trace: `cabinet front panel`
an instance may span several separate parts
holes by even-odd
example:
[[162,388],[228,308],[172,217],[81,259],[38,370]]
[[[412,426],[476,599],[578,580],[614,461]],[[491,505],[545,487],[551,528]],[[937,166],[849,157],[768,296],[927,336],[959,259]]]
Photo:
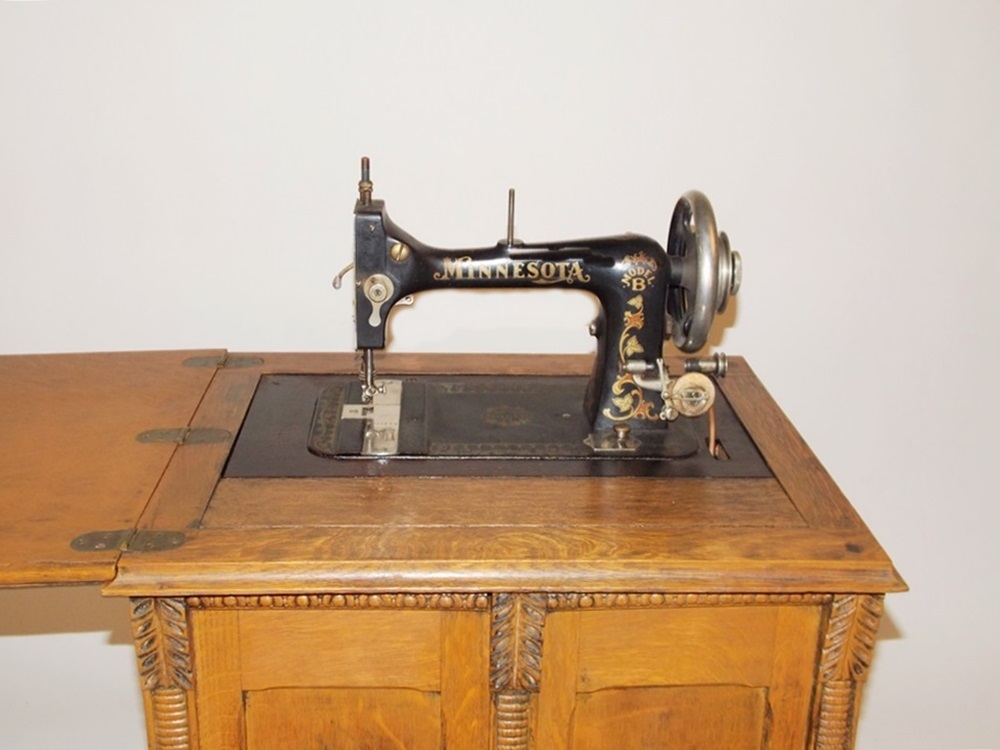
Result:
[[585,613],[581,616],[577,691],[590,692],[610,687],[717,684],[766,685],[769,679],[774,656],[777,609],[769,607],[715,608],[675,608],[643,610],[610,610]]
[[690,750],[759,750],[764,746],[767,710],[766,689],[740,686],[680,686],[660,688],[632,688],[610,689],[579,696],[572,722],[570,744],[571,750],[618,750],[622,748],[644,748],[675,747]]
[[242,612],[240,616],[240,635],[244,690],[255,690],[276,687],[406,687],[427,691],[439,691],[441,682],[440,653],[442,613],[435,611],[268,611]]
[[247,750],[351,748],[387,749],[480,750],[489,746],[490,719],[489,668],[489,617],[487,611],[446,611],[435,609],[246,609],[194,611],[191,615],[197,692],[195,713],[200,731],[198,747],[202,750]]
[[384,689],[277,689],[250,692],[245,697],[247,747],[252,750],[265,750],[269,748],[294,748],[298,750],[330,750],[341,747],[362,748],[369,750],[438,750],[442,747],[441,734],[441,703],[439,695],[412,690]]
[[822,612],[819,606],[764,606],[748,605],[589,610],[550,613],[546,621],[542,677],[537,706],[537,747],[547,750],[600,750],[627,747],[681,747],[696,750],[805,747],[808,732]]

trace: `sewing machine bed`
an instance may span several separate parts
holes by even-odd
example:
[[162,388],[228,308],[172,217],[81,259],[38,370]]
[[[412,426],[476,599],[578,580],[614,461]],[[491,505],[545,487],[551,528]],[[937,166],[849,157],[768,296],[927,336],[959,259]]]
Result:
[[542,476],[769,477],[773,475],[723,395],[718,393],[715,408],[718,440],[725,458],[713,458],[708,449],[708,419],[678,420],[664,430],[637,434],[647,446],[657,442],[655,454],[597,454],[584,442],[590,430],[581,408],[588,378],[571,376],[426,375],[402,377],[398,454],[381,457],[361,455],[364,420],[341,418],[344,404],[360,404],[360,383],[356,377],[340,375],[274,374],[262,376],[224,471],[224,476],[234,478],[393,476]]

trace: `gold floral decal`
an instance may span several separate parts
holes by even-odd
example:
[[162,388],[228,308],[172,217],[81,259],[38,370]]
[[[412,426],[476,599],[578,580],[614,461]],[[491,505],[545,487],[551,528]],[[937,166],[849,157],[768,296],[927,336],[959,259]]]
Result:
[[628,267],[621,280],[624,286],[635,292],[642,292],[649,286],[653,285],[658,264],[644,252],[628,255],[623,258],[623,263]]
[[612,387],[612,400],[616,413],[610,407],[604,409],[604,416],[615,421],[623,421],[634,418],[655,420],[659,418],[656,405],[644,398],[644,391],[635,381],[631,373],[625,372],[624,363],[635,354],[642,354],[644,350],[634,333],[644,328],[644,303],[642,295],[637,295],[627,301],[632,310],[627,309],[624,313],[624,327],[619,342],[619,354],[620,374]]

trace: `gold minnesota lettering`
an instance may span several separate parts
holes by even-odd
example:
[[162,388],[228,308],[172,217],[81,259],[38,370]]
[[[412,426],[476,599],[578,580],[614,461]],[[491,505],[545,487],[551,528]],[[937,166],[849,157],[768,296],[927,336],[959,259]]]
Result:
[[443,269],[434,273],[433,278],[437,281],[457,280],[466,281],[501,279],[523,279],[535,284],[550,284],[565,283],[570,285],[577,282],[586,283],[592,279],[579,260],[542,261],[532,260],[476,261],[470,256],[462,256],[457,258],[443,257]]

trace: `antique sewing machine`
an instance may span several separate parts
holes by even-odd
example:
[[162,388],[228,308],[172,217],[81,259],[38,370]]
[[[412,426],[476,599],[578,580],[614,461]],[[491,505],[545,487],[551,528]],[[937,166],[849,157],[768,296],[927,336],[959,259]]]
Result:
[[[550,242],[523,242],[514,237],[514,193],[509,192],[506,237],[491,246],[472,249],[441,249],[423,243],[391,221],[383,201],[374,199],[368,158],[362,160],[359,196],[354,209],[354,261],[333,280],[337,289],[348,270],[354,269],[356,339],[361,377],[332,377],[326,381],[296,379],[263,381],[247,422],[272,426],[271,433],[286,434],[279,422],[309,406],[308,454],[285,460],[280,473],[288,475],[290,460],[308,475],[383,473],[537,473],[539,459],[557,459],[560,473],[672,475],[764,471],[754,463],[757,452],[717,391],[712,378],[726,375],[726,356],[684,360],[682,372],[670,372],[662,353],[667,340],[687,354],[704,347],[714,319],[740,287],[741,261],[717,227],[710,201],[700,192],[685,193],[675,206],[665,248],[649,237],[633,234]],[[590,376],[382,376],[376,368],[376,351],[386,348],[388,320],[395,308],[413,303],[413,295],[432,289],[570,289],[592,293],[600,303],[599,314],[589,327],[598,344]],[[238,442],[229,469],[259,476],[278,448],[267,445],[245,460]]]
[[[668,337],[684,353],[704,345],[713,318],[739,286],[740,267],[703,196],[690,192],[677,203],[665,248],[636,234],[529,245],[514,239],[511,204],[506,238],[483,249],[443,250],[423,244],[391,222],[364,168],[355,214],[355,327],[362,371],[351,353],[146,352],[12,357],[0,362],[0,498],[0,586],[103,582],[106,595],[128,596],[150,746],[216,750],[319,746],[561,750],[653,747],[849,749],[885,594],[906,588],[887,556],[742,358],[686,359],[661,352]],[[381,354],[390,313],[412,294],[451,287],[564,288],[591,292],[599,301],[596,357]]]

